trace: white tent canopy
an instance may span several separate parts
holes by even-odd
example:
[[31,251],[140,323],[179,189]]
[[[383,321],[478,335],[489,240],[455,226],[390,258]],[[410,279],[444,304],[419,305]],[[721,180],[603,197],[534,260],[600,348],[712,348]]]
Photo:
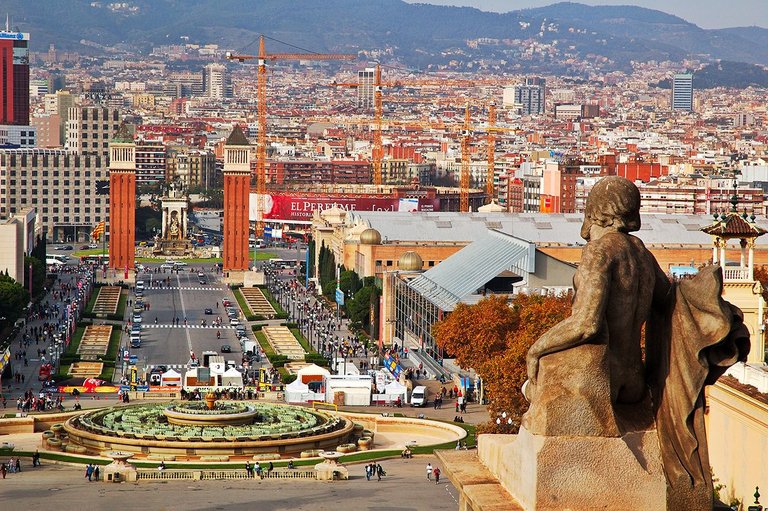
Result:
[[311,364],[301,368],[297,372],[297,377],[296,381],[304,381],[304,376],[320,376],[324,378],[330,375],[330,372],[326,369],[322,367],[315,364]]
[[236,386],[243,387],[243,379],[242,375],[238,370],[234,368],[230,368],[222,374],[222,386],[226,387],[229,386]]
[[170,369],[161,375],[161,385],[166,386],[181,386],[181,374],[172,369]]
[[405,396],[407,392],[407,387],[394,380],[387,384],[384,388],[384,393],[390,395],[400,395]]

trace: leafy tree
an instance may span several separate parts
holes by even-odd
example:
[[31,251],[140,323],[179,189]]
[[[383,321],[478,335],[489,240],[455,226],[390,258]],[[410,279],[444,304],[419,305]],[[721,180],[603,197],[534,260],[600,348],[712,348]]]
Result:
[[44,263],[35,257],[27,256],[25,259],[25,287],[29,290],[30,266],[32,269],[32,297],[37,297],[44,293],[46,278],[46,267]]
[[0,325],[11,324],[17,320],[22,314],[24,309],[29,302],[29,292],[19,283],[6,274],[0,274],[0,318],[5,318],[5,320],[0,320]]
[[[434,326],[433,330],[437,344],[443,349],[454,356],[461,367],[473,368],[483,380],[492,420],[481,428],[486,432],[508,432],[517,430],[523,413],[529,407],[520,389],[527,378],[526,369],[526,355],[529,348],[543,333],[570,314],[571,296],[562,297],[518,294],[513,297],[510,304],[507,296],[493,295],[473,305],[459,304],[448,317]],[[513,427],[495,424],[495,418],[504,411],[513,420]]]
[[47,249],[47,241],[45,235],[44,235],[37,238],[35,246],[29,255],[35,257],[41,261],[45,261],[46,257]]
[[[378,308],[378,299],[381,293],[375,283],[375,279],[369,277],[364,279],[362,287],[347,300],[345,305],[347,314],[350,319],[352,328],[360,329],[370,333],[371,321],[371,314],[372,308],[375,314]],[[376,324],[375,317],[373,319],[374,325]]]

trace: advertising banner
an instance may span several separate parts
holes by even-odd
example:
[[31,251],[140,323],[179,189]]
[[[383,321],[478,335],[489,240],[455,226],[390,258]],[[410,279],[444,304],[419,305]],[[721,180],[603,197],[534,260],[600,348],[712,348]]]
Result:
[[402,368],[394,358],[388,352],[384,356],[384,367],[389,370],[396,380],[399,379],[400,373],[402,372]]
[[[375,197],[371,196],[363,197],[332,195],[281,195],[275,194],[263,196],[263,219],[267,221],[311,222],[314,210],[326,210],[335,207],[347,211],[439,211],[439,199],[413,198]],[[249,203],[249,220],[254,221],[258,220],[258,194],[251,193]]]

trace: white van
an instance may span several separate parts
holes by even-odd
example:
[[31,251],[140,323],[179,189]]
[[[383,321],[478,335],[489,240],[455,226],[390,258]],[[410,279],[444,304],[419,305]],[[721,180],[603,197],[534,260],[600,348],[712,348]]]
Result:
[[428,398],[428,389],[424,386],[418,386],[413,389],[411,396],[411,407],[422,407],[426,406]]
[[46,260],[46,265],[53,265],[57,266],[64,265],[65,263],[55,258],[47,257]]

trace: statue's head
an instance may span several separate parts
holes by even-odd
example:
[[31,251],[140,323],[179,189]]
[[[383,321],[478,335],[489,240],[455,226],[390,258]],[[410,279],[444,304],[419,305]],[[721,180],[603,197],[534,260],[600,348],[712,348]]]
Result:
[[611,227],[618,231],[627,233],[639,230],[641,225],[640,214],[640,194],[638,188],[628,179],[617,176],[608,176],[597,182],[590,192],[586,202],[585,217],[580,234],[585,240],[589,240],[589,232],[592,225],[598,225],[602,227]]

